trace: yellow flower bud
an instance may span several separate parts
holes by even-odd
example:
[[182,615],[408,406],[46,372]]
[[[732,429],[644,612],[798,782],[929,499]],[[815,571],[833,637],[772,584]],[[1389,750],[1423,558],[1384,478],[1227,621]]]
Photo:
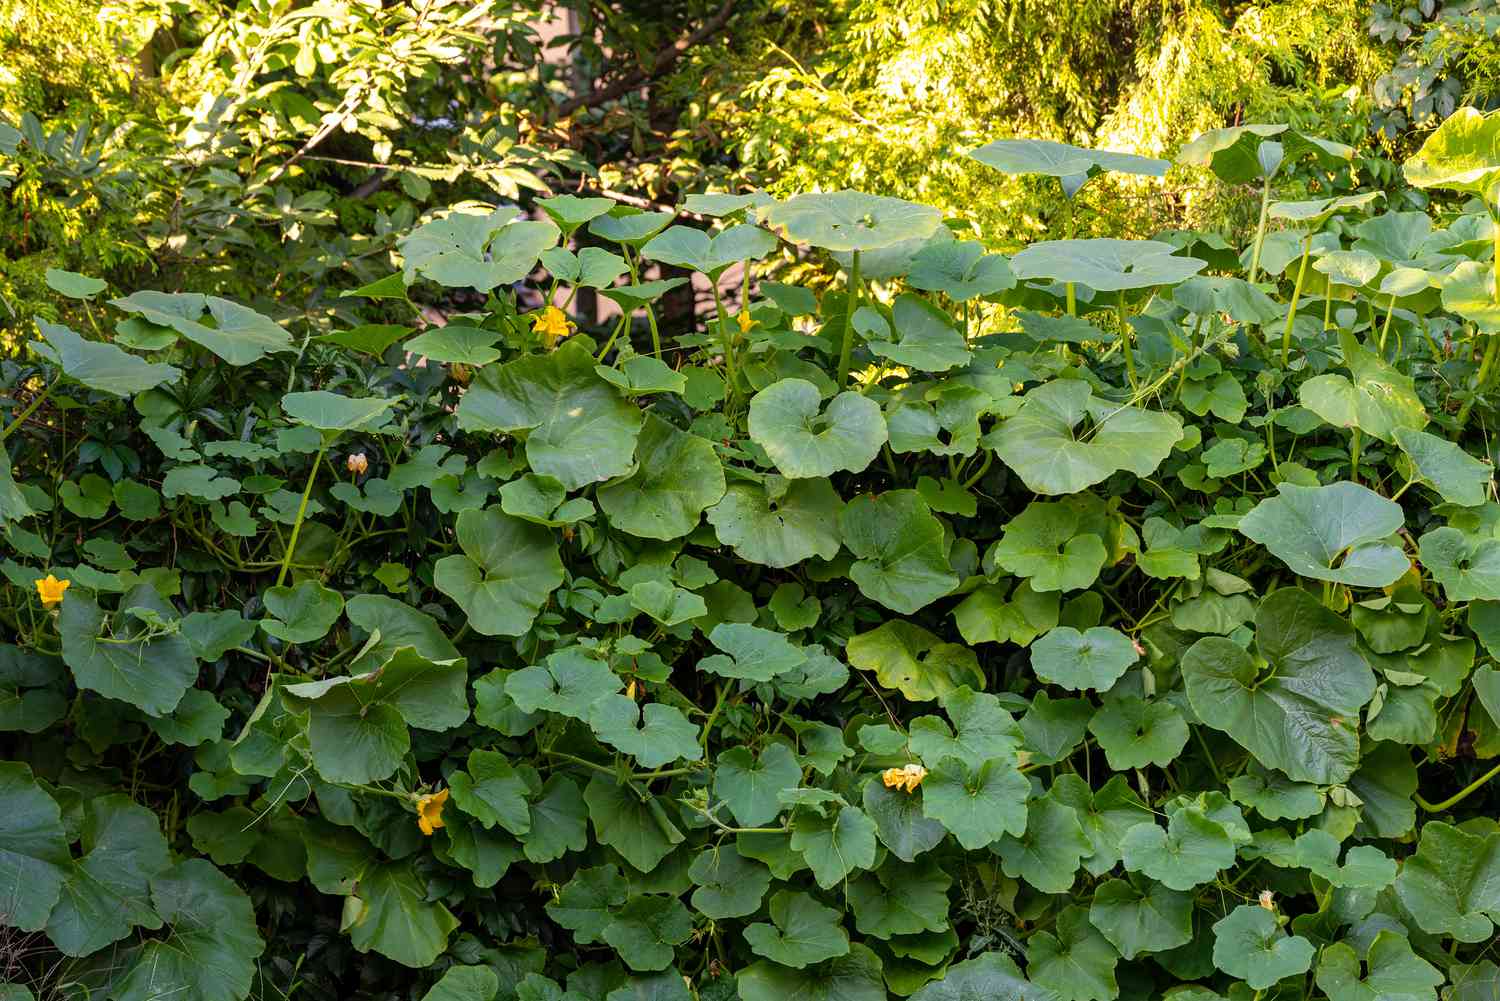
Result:
[[550,305],[532,314],[533,331],[541,337],[544,344],[550,348],[559,340],[568,336],[571,332],[571,326],[562,310],[555,306]]
[[921,765],[914,762],[902,767],[886,769],[882,774],[883,783],[888,788],[894,788],[909,793],[914,792],[929,772]]
[[346,460],[346,467],[351,474],[358,475],[364,474],[368,469],[368,460],[365,454],[361,452],[349,454]]
[[748,334],[750,330],[756,323],[748,309],[744,309],[738,314],[737,321],[740,331],[742,335]]

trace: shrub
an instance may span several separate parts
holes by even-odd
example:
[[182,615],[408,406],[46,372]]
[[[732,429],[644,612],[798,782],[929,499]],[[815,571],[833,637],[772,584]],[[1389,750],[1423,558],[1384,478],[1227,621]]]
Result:
[[[0,490],[7,545],[1,645],[0,882],[8,980],[45,997],[223,999],[259,996],[653,999],[1251,998],[1491,997],[1500,974],[1488,952],[1500,911],[1494,756],[1500,755],[1496,512],[1486,430],[1495,417],[1496,227],[1482,212],[1383,212],[1376,194],[1277,202],[1282,170],[1346,162],[1352,149],[1284,127],[1254,126],[1200,136],[1181,156],[1229,183],[1264,181],[1267,233],[1241,255],[1212,233],[1036,243],[1008,258],[952,237],[937,208],[856,192],[690,196],[703,230],[597,198],[552,197],[537,219],[458,209],[402,239],[403,270],[354,293],[399,309],[423,285],[478,294],[484,306],[423,331],[397,323],[298,333],[222,297],[143,290],[115,296],[97,279],[55,270],[45,276],[87,332],[39,318],[28,354],[2,369],[12,401]],[[1498,117],[1460,112],[1405,166],[1409,182],[1496,205]],[[976,153],[990,168],[1060,177],[1068,189],[1105,170],[1159,175],[1166,163],[1035,142]],[[689,270],[712,286],[716,308],[703,330],[664,330],[651,305],[683,278],[653,278],[653,265]],[[827,262],[843,277],[823,295],[764,276],[791,252]],[[589,288],[622,307],[618,320],[586,330],[561,307]],[[523,286],[547,304],[521,313]]]

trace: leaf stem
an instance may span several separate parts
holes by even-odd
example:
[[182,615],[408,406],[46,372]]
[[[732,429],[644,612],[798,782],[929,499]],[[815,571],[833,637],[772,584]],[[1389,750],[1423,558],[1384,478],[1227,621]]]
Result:
[[[733,333],[728,323],[717,279],[710,278],[716,310],[729,393],[731,403],[738,398],[739,391],[737,373],[737,365],[734,353]],[[846,346],[848,336],[846,332]]]
[[1248,279],[1249,283],[1254,284],[1258,276],[1263,243],[1266,232],[1271,192],[1271,178],[1268,174],[1264,179],[1259,219],[1253,247],[1251,266]]
[[290,536],[276,580],[276,586],[282,586],[294,553],[309,502],[312,489],[324,455],[330,444],[325,441],[320,448],[311,466]]
[[1427,802],[1419,793],[1414,795],[1415,802],[1426,812],[1432,813],[1441,812],[1450,808],[1466,798],[1500,773],[1500,764],[1497,764],[1485,774],[1452,796],[1447,799],[1435,804]]
[[1311,242],[1313,234],[1309,231],[1303,242],[1303,249],[1282,339],[1282,366],[1288,365],[1292,332],[1302,291],[1304,286]]
[[3,442],[27,420],[41,405],[49,396],[60,380],[60,375],[45,387],[32,400],[0,433],[0,442]]
[[853,317],[858,300],[861,277],[861,258],[860,251],[856,249],[853,253],[847,288],[843,337],[838,363],[837,384],[841,391],[847,386],[854,339]]

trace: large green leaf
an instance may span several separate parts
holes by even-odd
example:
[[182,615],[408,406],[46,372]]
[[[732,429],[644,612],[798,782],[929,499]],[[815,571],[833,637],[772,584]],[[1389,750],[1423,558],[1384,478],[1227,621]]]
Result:
[[821,395],[815,384],[799,378],[787,378],[764,388],[751,399],[748,422],[750,438],[764,449],[781,474],[792,479],[825,477],[842,470],[860,472],[872,462],[887,439],[886,425],[878,404],[853,390],[838,394],[825,408],[821,406]]
[[62,824],[61,810],[55,800],[36,782],[28,765],[12,761],[0,761],[0,909],[4,915],[3,925],[25,932],[34,932],[44,928],[72,870],[69,840]]
[[1330,1001],[1382,1001],[1393,998],[1408,999],[1412,1001],[1435,1001],[1437,987],[1446,982],[1444,974],[1414,953],[1411,946],[1405,938],[1389,929],[1377,932],[1364,958],[1367,965],[1362,975],[1360,954],[1346,942],[1338,942],[1322,950],[1316,973],[1316,983],[1327,995]]
[[1166,952],[1189,942],[1192,936],[1193,899],[1190,894],[1170,889],[1158,883],[1134,877],[1130,880],[1112,879],[1100,884],[1095,888],[1089,912],[1090,921],[1127,961],[1141,954]]
[[1300,403],[1333,426],[1358,429],[1383,441],[1392,442],[1399,428],[1420,430],[1426,423],[1427,417],[1412,379],[1361,346],[1351,332],[1340,329],[1339,337],[1344,363],[1351,375],[1327,374],[1313,377],[1302,384],[1299,391]]
[[1110,1001],[1120,993],[1114,971],[1120,957],[1111,944],[1090,924],[1088,913],[1083,907],[1069,906],[1058,915],[1054,932],[1041,931],[1028,940],[1028,975],[1037,985],[1051,989],[1069,1001]]
[[371,866],[358,880],[357,896],[362,906],[357,921],[349,930],[352,945],[360,952],[374,951],[407,967],[418,969],[429,967],[446,948],[448,937],[458,926],[458,920],[441,902],[430,900],[425,882],[410,860],[399,862],[386,862]]
[[640,249],[642,256],[648,259],[698,271],[716,279],[733,264],[762,258],[776,250],[777,241],[774,235],[756,225],[738,224],[711,235],[699,229],[683,226],[673,226],[656,235]]
[[159,919],[171,929],[166,937],[150,939],[120,962],[123,970],[109,995],[119,1001],[156,1001],[164,997],[189,997],[212,1001],[240,1001],[249,994],[256,969],[256,959],[264,950],[250,899],[231,880],[204,859],[187,859],[150,879],[151,903]]
[[1394,432],[1395,440],[1412,464],[1415,475],[1427,483],[1447,502],[1468,507],[1478,506],[1486,500],[1494,473],[1493,466],[1470,455],[1460,446],[1441,437],[1423,431],[1397,427]]
[[1423,931],[1438,935],[1447,935],[1461,942],[1479,942],[1489,939],[1494,931],[1493,917],[1500,914],[1500,832],[1471,833],[1442,821],[1430,821],[1422,827],[1417,853],[1407,859],[1395,881],[1395,893]]
[[725,497],[724,472],[711,442],[692,434],[683,432],[653,415],[646,419],[636,445],[636,469],[628,478],[600,487],[597,493],[598,504],[616,528],[640,537],[663,540],[679,538],[695,529],[703,511]]
[[1490,198],[1492,188],[1500,174],[1500,113],[1483,113],[1472,107],[1461,107],[1445,119],[1435,132],[1429,135],[1418,152],[1402,166],[1407,182],[1418,188],[1445,188],[1475,193]]
[[1061,996],[1049,988],[1034,984],[1024,978],[1012,958],[1003,951],[988,951],[975,958],[950,966],[942,978],[934,981],[912,995],[912,1001],[988,1001],[993,998],[1008,1001],[1060,1001]]
[[1312,943],[1299,935],[1288,936],[1277,923],[1276,916],[1269,910],[1255,905],[1239,905],[1227,916],[1213,925],[1214,938],[1213,959],[1215,966],[1227,974],[1242,979],[1254,990],[1263,990],[1288,977],[1305,973],[1311,966],[1316,951]]
[[[1055,380],[1029,392],[1019,411],[985,436],[983,441],[1033,492],[1043,494],[1070,494],[1096,484],[1123,468],[1143,477],[1152,474],[1182,436],[1182,422],[1173,414],[1114,404],[1095,398],[1088,383],[1081,380]],[[1086,417],[1091,422],[1086,431],[1078,431]]]
[[169,626],[178,616],[149,583],[140,583],[120,597],[117,612],[105,613],[89,595],[70,592],[62,603],[57,626],[62,639],[62,655],[79,687],[135,706],[149,715],[163,716],[173,711],[197,678],[198,668],[188,639]]
[[740,483],[729,486],[720,502],[708,510],[707,517],[721,542],[732,547],[740,559],[776,568],[789,567],[815,556],[828,560],[836,557],[841,545],[837,519],[845,506],[829,481],[823,478],[792,480],[768,476],[764,485]]
[[882,685],[898,690],[911,701],[927,701],[949,695],[966,685],[975,688],[983,688],[984,678],[973,652],[962,645],[942,642],[936,635],[912,623],[897,619],[893,619],[873,630],[853,636],[846,645],[846,656],[851,666],[861,670],[873,670]]
[[172,365],[147,362],[112,344],[86,340],[68,327],[38,319],[37,325],[45,341],[32,342],[33,349],[60,367],[68,377],[90,388],[122,397],[128,397],[181,377],[181,371]]
[[1289,588],[1274,592],[1261,603],[1256,614],[1256,657],[1228,639],[1210,636],[1198,640],[1183,657],[1182,670],[1192,708],[1206,724],[1228,733],[1266,767],[1278,769],[1295,781],[1331,784],[1347,781],[1359,764],[1358,712],[1375,693],[1375,678],[1357,646],[1354,628],[1304,590]]
[[456,524],[456,536],[463,554],[443,557],[433,567],[434,586],[454,600],[465,612],[473,629],[485,635],[522,636],[531,626],[550,593],[564,581],[563,567],[550,529],[504,514],[499,508],[460,512]]
[[794,789],[799,785],[802,771],[790,749],[782,743],[771,743],[757,756],[742,746],[723,751],[717,759],[713,783],[714,795],[723,800],[741,826],[752,827],[771,822],[781,811],[780,795],[783,790]]
[[1411,567],[1401,548],[1386,541],[1402,528],[1404,519],[1400,506],[1359,484],[1345,481],[1311,488],[1283,481],[1278,495],[1264,499],[1238,522],[1238,531],[1263,546],[1302,576],[1362,587],[1386,587],[1394,582]]
[[[193,293],[166,293],[154,291],[139,291],[123,299],[111,300],[111,304],[127,312],[138,313],[151,323],[172,328],[188,339],[207,349],[234,367],[249,365],[272,353],[296,350],[291,335],[273,320],[251,309],[225,299]],[[206,309],[209,315],[206,323],[203,314]]]
[[1444,526],[1425,533],[1419,540],[1419,558],[1422,565],[1443,588],[1444,595],[1451,602],[1500,599],[1500,538],[1471,535],[1451,526]]
[[289,393],[282,397],[281,407],[293,421],[326,432],[337,432],[369,429],[386,414],[389,409],[400,401],[400,397],[377,397],[355,398],[320,390],[316,391]]
[[1126,833],[1119,846],[1125,869],[1147,875],[1172,890],[1186,891],[1213,880],[1219,872],[1233,865],[1236,852],[1234,843],[1222,825],[1199,810],[1188,808],[1172,813],[1165,830],[1153,822],[1138,823]]
[[1069,690],[1108,690],[1139,657],[1133,641],[1118,630],[1106,627],[1094,627],[1081,632],[1070,626],[1057,626],[1032,645],[1031,660],[1033,669],[1039,678]]
[[840,924],[841,912],[820,904],[808,894],[781,891],[772,896],[769,907],[770,923],[756,923],[745,926],[744,935],[753,952],[783,966],[801,969],[816,963],[848,954],[850,950],[849,937]]
[[642,419],[641,412],[595,372],[593,355],[580,341],[569,341],[547,355],[529,355],[498,366],[481,368],[458,406],[458,423],[463,430],[524,433],[527,459],[535,472],[554,477],[569,490],[629,474]]
[[1047,140],[1027,139],[1001,139],[969,151],[966,156],[1004,173],[1014,175],[1037,174],[1067,179],[1100,171],[1112,171],[1159,177],[1165,174],[1170,165],[1168,161],[1134,154],[1084,148]]
[[1019,836],[1025,833],[1028,812],[1026,803],[1030,788],[1025,776],[1020,773],[1014,759],[997,758],[971,764],[950,756],[939,762],[927,776],[922,786],[924,812],[926,816],[943,824],[966,850],[977,850],[1007,834]]
[[781,230],[788,240],[834,251],[875,251],[903,241],[923,239],[935,231],[941,222],[941,214],[937,209],[898,199],[845,190],[833,192],[800,194],[767,207],[764,214],[765,224]]
[[1160,241],[1096,238],[1047,241],[1031,244],[1011,257],[1011,269],[1022,280],[1049,279],[1082,285],[1100,292],[1118,291],[1179,283],[1192,277],[1206,266],[1206,262],[1175,254],[1177,247]]
[[877,846],[875,824],[859,807],[842,806],[830,816],[822,816],[803,811],[793,823],[790,845],[793,851],[800,852],[819,886],[826,889],[834,886],[858,869],[868,869],[874,865]]
[[156,815],[119,794],[87,800],[81,837],[83,857],[70,863],[60,897],[47,922],[47,935],[62,953],[76,957],[87,956],[129,935],[133,927],[160,929],[162,920],[150,905],[150,882],[170,867],[172,861]]
[[892,490],[879,495],[863,494],[851,500],[838,519],[844,545],[858,558],[847,573],[865,596],[897,612],[911,614],[949,593],[960,583],[949,564],[945,531],[919,492],[912,490]]
[[534,268],[541,253],[556,244],[560,235],[558,227],[549,221],[517,220],[513,211],[497,209],[488,211],[455,210],[444,217],[424,223],[399,241],[405,282],[410,286],[420,275],[447,287],[472,287],[482,292],[521,280]]

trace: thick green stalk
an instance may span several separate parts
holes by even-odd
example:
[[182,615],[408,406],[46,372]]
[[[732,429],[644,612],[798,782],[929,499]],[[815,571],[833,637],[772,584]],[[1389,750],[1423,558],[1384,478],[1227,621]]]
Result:
[[1074,282],[1069,282],[1065,284],[1066,292],[1066,308],[1069,316],[1076,316],[1076,291]]
[[278,587],[283,584],[294,553],[309,502],[311,493],[319,467],[328,448],[326,441],[316,454],[308,476],[291,533],[276,581]]
[[[717,317],[730,399],[735,399],[738,395],[737,367],[734,353],[733,332],[726,316],[717,280],[711,280]],[[846,344],[848,335],[846,330]]]
[[1332,285],[1332,278],[1331,273],[1326,276],[1325,289],[1325,307],[1324,324],[1323,328],[1325,332],[1331,328]]
[[1123,289],[1119,295],[1117,310],[1122,350],[1125,359],[1128,377],[1132,388],[1132,392],[1136,393],[1139,388],[1138,380],[1130,344],[1130,329],[1126,316]]
[[1268,175],[1264,180],[1262,197],[1258,223],[1253,248],[1251,265],[1248,280],[1252,285],[1256,281],[1259,271],[1262,248],[1267,226],[1271,191],[1271,179]]
[[0,442],[4,442],[9,436],[22,426],[27,419],[34,413],[49,396],[59,380],[55,379],[40,392],[31,401],[0,433]]
[[1383,326],[1381,332],[1378,344],[1378,348],[1382,356],[1385,347],[1394,311],[1396,295],[1392,292]]
[[[1500,345],[1500,334],[1489,334],[1487,338],[1487,344],[1475,382],[1474,395],[1463,404],[1457,419],[1460,431],[1464,427],[1475,398],[1486,388],[1497,350]],[[1495,220],[1494,259],[1492,265],[1492,297],[1496,303],[1500,305],[1500,220]]]
[[860,251],[854,249],[847,288],[843,338],[838,362],[837,385],[841,390],[847,386],[852,355],[854,337],[853,316],[858,301],[861,261]]
[[1352,433],[1350,454],[1351,464],[1350,479],[1357,483],[1359,478],[1359,465],[1362,445],[1361,428],[1355,427]]
[[1282,340],[1282,366],[1288,365],[1292,331],[1302,290],[1304,286],[1312,236],[1310,231],[1304,239],[1303,249]]
[[1414,800],[1425,812],[1440,812],[1450,808],[1460,802],[1500,773],[1500,764],[1495,767],[1454,795],[1438,803],[1429,803],[1420,794],[1414,795]]

